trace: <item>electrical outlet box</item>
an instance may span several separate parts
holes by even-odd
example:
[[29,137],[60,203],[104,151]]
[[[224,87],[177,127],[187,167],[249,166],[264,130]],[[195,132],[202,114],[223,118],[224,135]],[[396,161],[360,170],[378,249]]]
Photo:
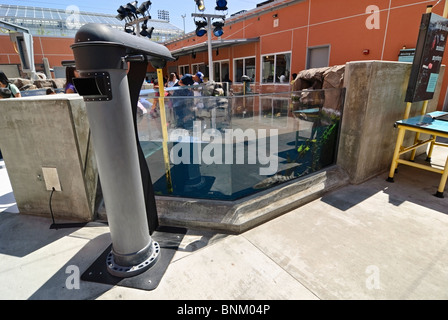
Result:
[[57,168],[46,167],[42,167],[42,171],[47,191],[52,191],[54,187],[56,192],[57,191],[62,191],[58,175]]

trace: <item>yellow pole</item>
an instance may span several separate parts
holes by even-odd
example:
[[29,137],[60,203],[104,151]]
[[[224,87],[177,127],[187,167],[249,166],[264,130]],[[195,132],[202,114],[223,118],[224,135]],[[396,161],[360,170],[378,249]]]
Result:
[[172,193],[173,191],[171,176],[170,167],[168,148],[168,136],[166,116],[165,106],[164,99],[165,95],[163,73],[162,69],[157,69],[158,80],[159,86],[159,102],[161,121],[162,132],[163,142],[163,152],[165,168],[167,185],[168,192]]
[[438,197],[443,198],[443,194],[446,184],[446,182],[448,178],[448,156],[443,171],[443,172],[438,189],[436,195]]
[[[423,103],[421,111],[421,114],[422,116],[426,114],[427,108],[429,101],[430,100],[425,100]],[[420,138],[420,134],[418,131],[415,136],[414,144],[418,143],[418,142]],[[416,153],[416,149],[414,149],[411,154],[410,160],[413,161],[414,161]]]
[[404,117],[404,119],[408,119],[409,117],[412,104],[411,102],[408,102],[406,106]]
[[445,0],[445,4],[443,13],[443,17],[446,18],[448,17],[448,0]]
[[395,149],[392,162],[391,165],[388,179],[386,179],[390,182],[393,182],[393,179],[395,171],[398,165],[398,160],[400,156],[400,149],[403,143],[404,138],[405,134],[405,129],[403,128],[399,128]]
[[421,111],[421,115],[425,115],[426,113],[429,101],[430,100],[425,100],[423,103]]

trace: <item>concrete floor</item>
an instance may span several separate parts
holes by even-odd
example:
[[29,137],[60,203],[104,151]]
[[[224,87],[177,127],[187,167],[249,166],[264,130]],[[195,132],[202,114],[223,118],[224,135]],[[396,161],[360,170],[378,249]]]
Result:
[[[386,182],[387,172],[359,185],[348,185],[240,235],[228,235],[198,230],[188,230],[156,290],[149,291],[120,286],[83,281],[78,278],[110,244],[109,228],[104,224],[95,221],[82,228],[50,230],[51,219],[18,214],[4,164],[0,163],[0,299],[169,299],[227,300],[244,299],[276,300],[385,299],[448,299],[448,192],[443,200],[434,196],[441,175],[401,165],[393,183]],[[448,153],[446,149],[437,146],[431,165],[443,166]]]

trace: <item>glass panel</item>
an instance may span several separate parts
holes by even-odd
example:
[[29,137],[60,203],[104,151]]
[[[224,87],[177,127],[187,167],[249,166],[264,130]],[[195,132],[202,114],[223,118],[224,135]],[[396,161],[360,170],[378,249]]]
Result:
[[237,59],[239,60],[235,60],[235,65],[234,74],[235,74],[234,78],[234,82],[241,82],[241,79],[244,73],[244,60],[242,59]]
[[[308,90],[293,92],[261,94],[254,94],[243,96],[222,96],[215,85],[206,85],[168,88],[162,101],[166,111],[167,122],[162,125],[160,114],[161,107],[157,91],[145,90],[141,92],[142,108],[137,116],[139,139],[148,163],[156,194],[161,195],[207,199],[235,200],[311,174],[333,164],[336,158],[337,142],[343,104],[344,89]],[[168,136],[166,143],[169,153],[169,158],[165,159],[163,153],[163,139],[162,128],[167,128]],[[167,188],[167,176],[164,163],[168,164],[172,187],[172,191]]]
[[44,18],[47,19],[52,19],[52,16],[50,11],[43,11]]
[[220,81],[223,82],[230,82],[230,78],[229,75],[230,73],[229,62],[222,62],[221,65],[221,77]]
[[36,7],[35,12],[35,16],[36,18],[40,18],[40,19],[44,18],[43,11],[41,9],[37,9]]
[[274,81],[274,67],[275,59],[274,61],[275,56],[263,56],[262,69],[262,83],[273,83]]
[[25,17],[26,13],[26,10],[24,9],[17,9],[16,16],[19,17]]
[[188,65],[184,65],[186,66],[180,66],[179,69],[179,76],[181,77],[183,75],[188,74],[190,73],[190,69]]
[[64,12],[59,12],[59,14],[61,21],[62,21],[66,22],[68,17],[70,16]]
[[17,10],[19,10],[15,7],[9,7],[8,11],[7,12],[7,16],[10,17],[16,17],[17,15]]
[[204,77],[208,77],[208,69],[206,65],[204,64],[200,64],[199,67],[199,71],[203,73],[204,75]]
[[26,11],[25,17],[28,18],[33,18],[34,16],[34,9],[32,8],[27,8]]
[[276,81],[274,82],[283,83],[289,83],[290,73],[290,54],[278,54],[280,55],[276,55]]
[[221,82],[221,75],[220,62],[214,62],[213,66],[214,80],[216,82]]
[[252,79],[252,82],[255,82],[256,67],[255,66],[255,58],[247,58],[249,59],[245,59],[245,73],[248,77]]

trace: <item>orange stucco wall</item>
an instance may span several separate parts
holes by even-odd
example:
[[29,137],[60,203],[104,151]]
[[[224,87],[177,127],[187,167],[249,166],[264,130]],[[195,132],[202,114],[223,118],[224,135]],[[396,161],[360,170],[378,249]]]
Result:
[[[73,43],[73,39],[67,38],[41,37],[33,36],[33,44],[35,63],[36,65],[43,64],[43,59],[44,57],[48,59],[51,67],[57,66],[61,66],[61,61],[66,60],[73,60],[73,53],[70,47]],[[20,64],[20,59],[8,35],[2,36],[0,38],[0,64]]]
[[[236,45],[219,49],[219,56],[213,51],[213,61],[229,60],[230,68],[230,79],[234,80],[233,60],[245,57],[256,57],[256,81],[260,83],[261,71],[261,57],[266,54],[291,52],[291,73],[296,73],[306,68],[308,48],[326,45],[330,46],[329,66],[343,64],[349,61],[366,60],[384,60],[397,61],[399,52],[402,47],[415,48],[421,17],[428,5],[434,5],[437,1],[413,0],[346,0],[342,1],[328,0],[285,0],[271,3],[238,16],[228,18],[225,22],[223,40],[259,38],[258,42]],[[74,39],[68,39],[45,37],[34,37],[35,63],[41,65],[43,56],[48,58],[51,66],[60,66],[62,60],[74,59],[70,47]],[[179,57],[177,61],[169,62],[167,67],[174,68],[184,65],[189,65],[191,70],[193,64],[208,64],[208,56],[206,51],[196,52],[195,58],[190,54]],[[0,64],[9,63],[20,63],[8,36],[0,36]],[[199,38],[193,32],[180,39],[165,44],[172,51],[207,41],[207,36]],[[365,10],[371,5],[379,7],[379,29],[367,29],[366,22],[372,13]],[[448,71],[444,78],[443,89],[439,105],[443,104],[448,83]],[[442,16],[444,3],[442,2],[434,8],[433,12]],[[448,54],[446,54],[442,63],[447,64]],[[364,54],[365,49],[369,50],[369,54]],[[212,40],[218,40],[213,35]]]

